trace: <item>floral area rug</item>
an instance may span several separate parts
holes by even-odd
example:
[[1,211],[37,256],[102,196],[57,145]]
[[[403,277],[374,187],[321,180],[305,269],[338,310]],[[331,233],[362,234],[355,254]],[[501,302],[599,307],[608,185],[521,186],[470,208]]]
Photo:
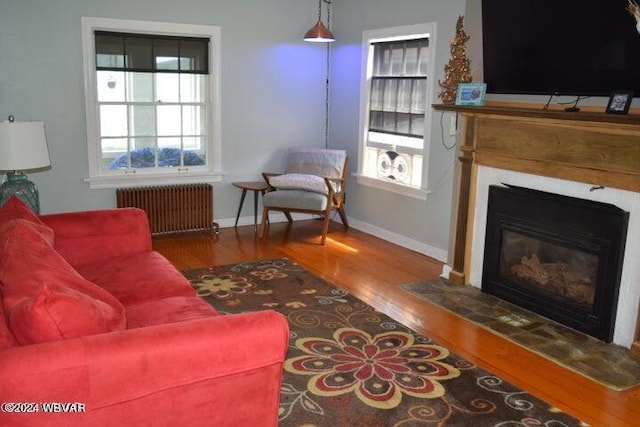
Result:
[[579,421],[454,354],[444,347],[416,333],[345,292],[331,285],[288,259],[273,259],[187,271],[185,275],[199,294],[219,311],[226,314],[267,309],[273,309],[287,316],[291,332],[281,391],[280,426],[474,426],[555,426],[584,426]]

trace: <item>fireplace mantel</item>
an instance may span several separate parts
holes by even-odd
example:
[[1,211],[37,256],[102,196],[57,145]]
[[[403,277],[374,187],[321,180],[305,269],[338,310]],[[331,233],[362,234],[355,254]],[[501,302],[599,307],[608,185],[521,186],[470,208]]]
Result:
[[596,187],[610,187],[640,193],[640,114],[619,115],[588,111],[573,113],[560,110],[544,110],[540,107],[498,106],[473,107],[438,104],[432,107],[440,111],[454,111],[462,114],[463,120],[460,148],[455,231],[450,279],[458,284],[467,284],[469,278],[470,260],[470,242],[473,224],[469,215],[475,207],[475,194],[478,167],[483,166],[590,184]]
[[448,105],[434,105],[435,110],[449,110],[461,112],[464,118],[461,154],[463,163],[470,160],[475,164],[616,188],[640,193],[640,115],[618,115],[588,112],[568,113],[563,111],[526,108],[484,107],[464,107]]
[[582,122],[599,122],[613,124],[623,124],[640,125],[640,114],[607,114],[603,112],[595,111],[591,108],[588,110],[576,112],[567,112],[558,108],[544,110],[541,106],[527,104],[526,106],[501,105],[473,106],[461,106],[450,104],[435,104],[432,106],[435,110],[444,111],[452,111],[471,114],[494,114],[504,116],[524,117],[548,119],[555,119],[567,121]]

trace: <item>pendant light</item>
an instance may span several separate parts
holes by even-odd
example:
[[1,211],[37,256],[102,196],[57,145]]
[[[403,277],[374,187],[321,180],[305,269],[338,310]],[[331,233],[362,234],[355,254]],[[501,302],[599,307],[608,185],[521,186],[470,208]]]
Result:
[[327,4],[327,25],[331,24],[330,23],[330,9],[331,1],[329,0],[318,0],[318,22],[310,29],[306,32],[304,37],[304,41],[313,42],[332,42],[336,40],[329,28],[322,23],[322,19],[321,14],[322,14],[321,7],[323,1]]

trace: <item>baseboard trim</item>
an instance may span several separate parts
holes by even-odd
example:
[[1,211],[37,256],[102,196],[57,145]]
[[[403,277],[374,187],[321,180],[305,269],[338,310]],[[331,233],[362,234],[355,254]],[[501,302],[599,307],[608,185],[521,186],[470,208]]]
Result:
[[[442,250],[379,227],[349,217],[348,219],[350,226],[358,230],[414,251],[425,255],[445,263],[447,262],[448,256],[447,251]],[[235,218],[227,218],[216,220],[221,228],[233,228],[235,223]],[[287,220],[283,214],[278,212],[271,212],[269,218],[271,223],[286,222]],[[238,222],[238,226],[253,225],[253,216],[244,216],[239,218]],[[313,219],[315,216],[307,214],[294,214],[292,214],[294,221]],[[332,220],[341,223],[340,217],[336,215]],[[258,218],[258,226],[260,226],[261,218]],[[443,275],[447,265],[443,266]]]
[[[288,221],[284,215],[280,212],[271,212],[269,215],[269,219],[270,223],[275,223],[286,222]],[[235,218],[226,218],[215,221],[218,222],[220,228],[233,228],[235,225]],[[238,220],[238,226],[254,225],[254,220],[253,216],[241,216]],[[300,214],[292,213],[292,217],[294,221],[304,220],[308,220],[313,218],[313,216],[306,214]],[[261,215],[257,219],[257,226],[260,227],[261,221]]]
[[451,271],[452,271],[452,267],[447,264],[444,264],[442,268],[441,277],[445,279],[449,279]]
[[398,245],[430,257],[442,262],[447,262],[448,256],[447,251],[416,241],[407,237],[373,225],[368,223],[364,222],[348,217],[348,220],[351,227]]

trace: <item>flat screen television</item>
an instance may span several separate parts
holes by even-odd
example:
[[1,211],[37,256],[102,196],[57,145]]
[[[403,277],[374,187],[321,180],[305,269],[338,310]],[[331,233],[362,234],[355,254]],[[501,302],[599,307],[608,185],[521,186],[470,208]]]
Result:
[[640,95],[640,37],[633,17],[626,9],[628,0],[482,0],[483,68],[488,93],[515,94],[609,96],[612,91],[634,91],[636,96]]

